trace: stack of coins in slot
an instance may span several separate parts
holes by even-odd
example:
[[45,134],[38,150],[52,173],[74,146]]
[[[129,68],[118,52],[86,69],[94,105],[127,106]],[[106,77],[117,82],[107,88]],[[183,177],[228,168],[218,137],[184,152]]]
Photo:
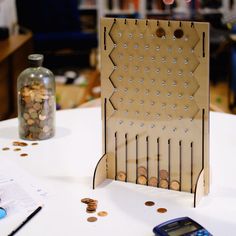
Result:
[[24,139],[35,140],[40,140],[47,139],[53,136],[55,132],[54,122],[55,112],[55,98],[53,94],[53,91],[47,88],[42,84],[38,84],[37,82],[33,82],[32,84],[24,86],[20,89],[18,96],[19,96],[19,105],[18,103],[20,113],[18,119],[19,117],[19,127],[20,137]]
[[86,212],[89,213],[95,213],[97,208],[98,201],[94,199],[88,198],[84,198],[80,201],[83,203],[87,204]]
[[137,183],[142,185],[146,185],[147,183],[147,170],[144,166],[140,166],[139,168],[138,166],[138,174]]
[[162,188],[167,189],[169,185],[169,180],[168,182],[169,175],[168,171],[163,169],[161,170],[160,171],[160,185],[158,185]]

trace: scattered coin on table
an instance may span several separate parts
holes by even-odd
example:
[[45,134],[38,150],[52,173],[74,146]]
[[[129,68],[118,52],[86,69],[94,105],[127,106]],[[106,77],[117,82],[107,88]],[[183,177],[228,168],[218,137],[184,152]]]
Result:
[[29,155],[25,153],[23,153],[19,155],[22,157],[27,157]]
[[16,151],[21,151],[21,148],[16,148],[12,150],[15,151],[18,152]]
[[96,222],[97,221],[97,217],[88,217],[87,220],[89,222]]
[[7,151],[11,149],[7,147],[5,147],[1,149],[4,151]]
[[12,145],[15,146],[19,146],[23,147],[24,146],[28,146],[28,144],[24,142],[17,141],[13,141]]
[[165,208],[158,208],[157,211],[159,213],[166,213],[167,211],[167,209]]
[[146,201],[145,204],[147,206],[154,206],[156,204],[152,201]]
[[37,144],[39,143],[35,142],[30,144],[33,146],[39,145]]
[[97,213],[98,216],[103,217],[107,216],[109,214],[105,211],[101,211]]

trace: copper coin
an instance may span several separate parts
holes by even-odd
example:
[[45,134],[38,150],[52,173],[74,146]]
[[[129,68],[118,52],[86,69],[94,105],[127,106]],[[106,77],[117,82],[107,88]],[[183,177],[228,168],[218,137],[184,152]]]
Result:
[[14,146],[27,146],[28,144],[24,142],[15,141],[11,144]]
[[138,184],[145,185],[147,184],[147,178],[146,177],[141,175],[141,176],[138,177],[137,182]]
[[154,206],[156,204],[152,201],[148,201],[144,203],[146,204],[144,205],[149,206]]
[[156,31],[157,38],[158,37],[160,38],[166,35],[165,30],[161,27],[159,27]]
[[84,198],[80,200],[82,201],[80,202],[87,204],[93,199],[90,198]]
[[7,147],[5,147],[1,149],[4,151],[7,151],[11,149]]
[[39,143],[35,142],[30,145],[34,146],[39,145],[37,144]]
[[99,216],[104,217],[108,215],[109,214],[105,211],[101,211],[96,214]]
[[96,222],[97,221],[97,217],[88,217],[87,220],[89,222]]
[[174,36],[179,39],[183,37],[184,33],[182,29],[176,29],[174,32]]
[[96,209],[91,209],[93,210],[87,209],[86,208],[86,212],[89,213],[95,213],[96,211]]
[[19,155],[22,157],[27,157],[29,155],[25,153],[23,153]]
[[158,181],[156,177],[151,177],[148,181],[148,185],[150,186],[157,187],[158,183]]
[[178,181],[174,180],[170,183],[170,189],[178,191],[180,188],[180,183]]
[[159,213],[166,213],[167,211],[167,209],[165,208],[158,208],[157,211]]
[[163,169],[161,170],[160,171],[160,179],[164,179],[167,180],[169,176],[168,173],[168,171]]
[[117,176],[117,180],[124,181],[126,180],[126,173],[122,171],[118,172]]
[[21,151],[21,148],[16,148],[14,149],[12,150],[14,151]]
[[167,189],[168,187],[168,181],[163,179],[161,180],[160,181],[160,186],[159,184],[160,188],[162,188]]
[[139,168],[138,166],[138,176],[142,175],[143,176],[147,176],[147,170],[144,166],[140,166]]

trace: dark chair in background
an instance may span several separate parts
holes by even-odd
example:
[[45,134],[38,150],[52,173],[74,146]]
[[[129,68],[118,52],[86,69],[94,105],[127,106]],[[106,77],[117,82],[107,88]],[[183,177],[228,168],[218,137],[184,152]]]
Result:
[[78,5],[78,0],[42,0],[38,1],[26,0],[16,0],[18,19],[19,25],[29,29],[33,32],[34,48],[36,52],[45,54],[45,65],[51,68],[56,67],[76,66],[83,67],[89,65],[89,54],[91,49],[97,47],[97,33],[81,32]]

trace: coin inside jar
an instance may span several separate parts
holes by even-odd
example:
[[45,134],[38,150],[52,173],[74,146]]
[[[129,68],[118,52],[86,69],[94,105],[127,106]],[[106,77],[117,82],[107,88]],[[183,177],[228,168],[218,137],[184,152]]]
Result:
[[126,173],[122,171],[119,171],[117,174],[117,180],[124,181],[126,180]]
[[181,29],[176,29],[174,32],[174,36],[178,39],[182,38],[184,34],[183,30]]
[[165,30],[161,27],[159,27],[156,31],[156,33],[157,37],[161,38],[166,35]]
[[147,184],[147,178],[144,176],[142,175],[138,177],[137,182],[138,184],[145,185]]
[[96,222],[97,221],[97,217],[88,217],[87,220],[89,222]]
[[170,185],[170,189],[177,191],[180,189],[180,183],[178,181],[174,180],[172,181],[171,181]]

